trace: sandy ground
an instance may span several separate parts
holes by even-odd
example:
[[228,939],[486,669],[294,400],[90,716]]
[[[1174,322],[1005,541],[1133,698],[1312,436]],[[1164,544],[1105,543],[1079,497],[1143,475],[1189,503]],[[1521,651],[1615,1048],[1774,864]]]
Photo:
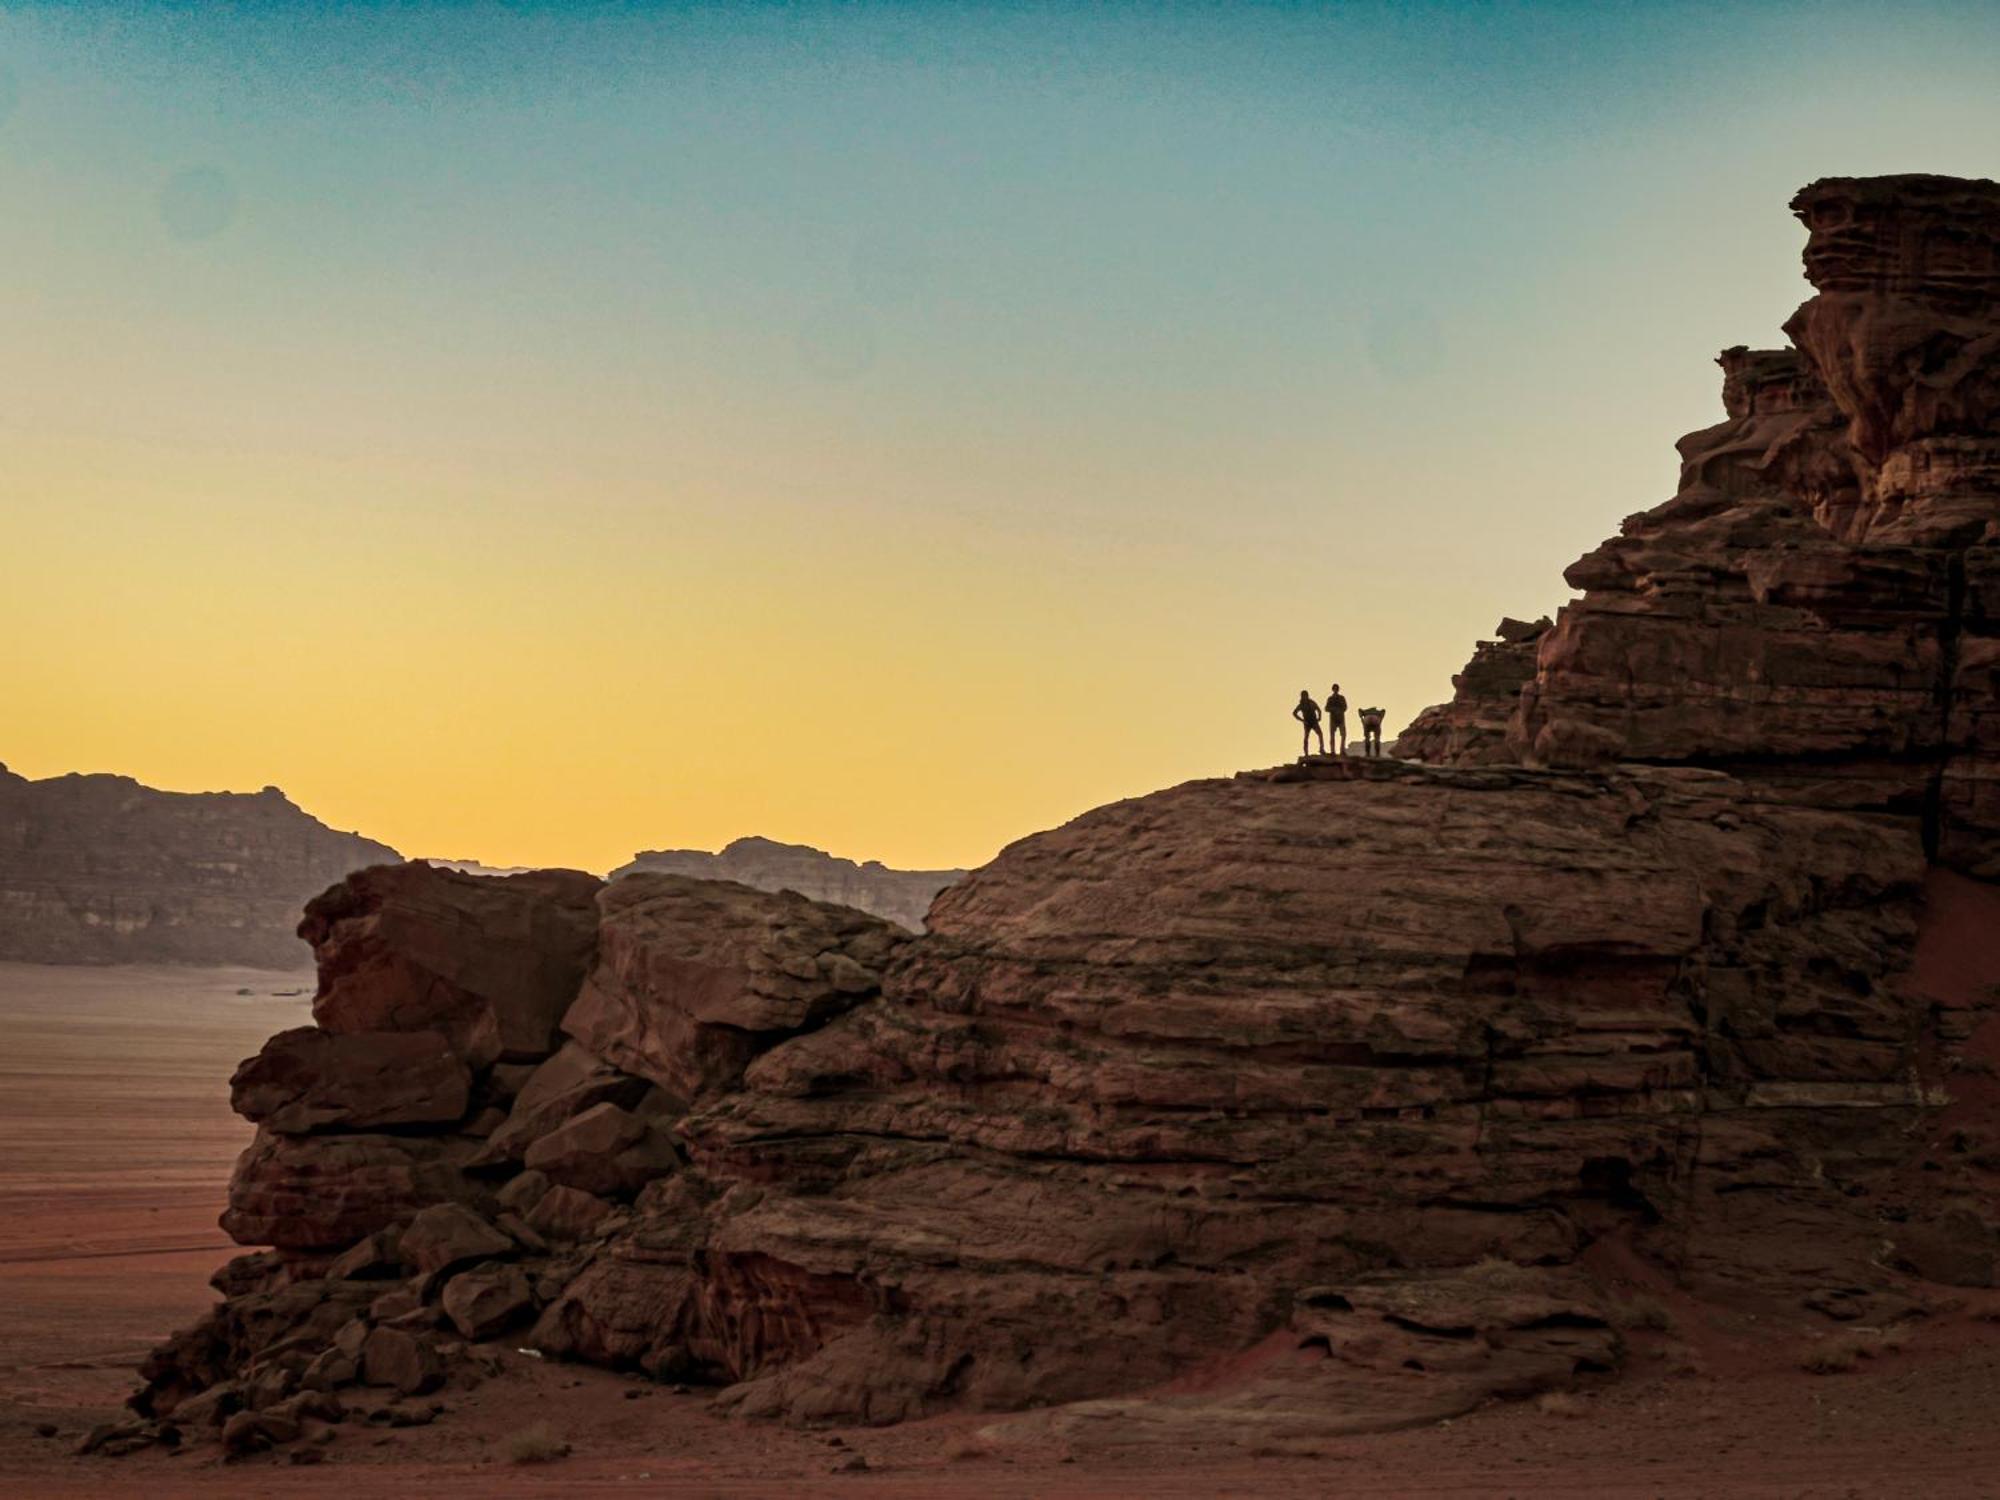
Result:
[[[272,1031],[305,1018],[307,978],[239,970],[0,968],[0,1494],[29,1496],[430,1497],[535,1496],[1286,1496],[1749,1497],[2000,1496],[2000,1295],[1969,1293],[1848,1374],[1805,1374],[1795,1336],[1776,1341],[1753,1324],[1663,1293],[1670,1328],[1636,1333],[1633,1370],[1615,1384],[1551,1406],[1513,1403],[1435,1426],[1250,1456],[1167,1450],[1132,1459],[998,1443],[979,1434],[985,1419],[953,1418],[888,1429],[806,1434],[713,1417],[703,1397],[508,1353],[504,1377],[441,1395],[449,1410],[431,1427],[389,1431],[347,1423],[313,1468],[265,1458],[224,1466],[206,1450],[115,1459],[73,1459],[69,1451],[89,1424],[114,1415],[142,1349],[209,1303],[208,1273],[233,1251],[214,1225],[230,1163],[249,1133],[227,1110],[227,1074]],[[530,1468],[506,1462],[507,1439],[539,1420],[572,1446],[571,1457]]]
[[0,1308],[0,1395],[12,1400],[112,1404],[123,1398],[135,1357],[174,1326],[192,1320],[213,1298],[205,1279],[232,1249],[216,1225],[232,1160],[250,1138],[250,1128],[228,1110],[228,1074],[273,1031],[310,1020],[311,975],[242,969],[68,968],[0,964]]

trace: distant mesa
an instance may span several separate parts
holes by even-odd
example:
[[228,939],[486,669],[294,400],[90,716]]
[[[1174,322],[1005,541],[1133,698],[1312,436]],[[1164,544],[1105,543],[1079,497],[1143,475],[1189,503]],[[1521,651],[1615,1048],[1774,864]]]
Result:
[[502,878],[531,872],[531,867],[518,866],[508,867],[494,867],[475,860],[465,859],[428,859],[423,861],[437,868],[460,873],[492,878]]
[[610,874],[612,880],[642,872],[734,881],[766,892],[793,891],[812,900],[847,906],[884,918],[912,931],[923,931],[931,903],[940,891],[966,877],[965,869],[897,870],[872,860],[859,864],[812,847],[752,836],[737,839],[718,853],[696,850],[643,851]]
[[402,860],[397,850],[359,835],[334,831],[298,807],[274,786],[255,793],[177,793],[150,788],[125,775],[75,774],[32,781],[0,766],[0,960],[61,964],[157,962],[297,969],[308,958],[295,933],[302,904],[355,869]]

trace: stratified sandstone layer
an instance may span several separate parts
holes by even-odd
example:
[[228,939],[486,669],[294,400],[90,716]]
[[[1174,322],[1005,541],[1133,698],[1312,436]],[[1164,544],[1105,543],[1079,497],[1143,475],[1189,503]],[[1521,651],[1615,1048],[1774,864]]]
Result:
[[928,909],[939,891],[966,876],[966,870],[898,870],[873,860],[858,863],[803,845],[792,845],[754,836],[735,840],[718,853],[695,850],[642,851],[629,863],[611,872],[613,882],[632,873],[646,872],[736,882],[764,891],[793,891],[807,898],[863,910],[916,932],[923,930]]
[[352,870],[401,858],[387,846],[324,826],[271,787],[256,794],[163,792],[118,775],[74,775],[31,781],[0,768],[0,959],[56,964],[158,962],[296,968],[305,956],[293,934],[302,902]]
[[[1991,185],[1895,179],[1818,185],[1801,196],[1823,294],[1791,323],[1810,354],[1729,352],[1723,427],[1686,441],[1683,493],[1579,565],[1590,592],[1554,622],[1509,623],[1411,737],[1440,763],[1332,756],[1123,801],[1021,842],[937,897],[921,937],[844,908],[679,877],[632,875],[594,894],[570,875],[517,877],[504,912],[474,912],[466,877],[416,866],[359,875],[313,904],[325,1040],[286,1032],[238,1075],[239,1102],[263,1122],[232,1183],[231,1231],[277,1251],[236,1262],[218,1313],[153,1356],[141,1409],[268,1438],[372,1386],[416,1393],[479,1358],[469,1341],[505,1335],[551,1354],[717,1386],[728,1410],[795,1421],[896,1421],[949,1409],[1025,1411],[1024,1428],[1119,1447],[1153,1438],[1240,1445],[1419,1422],[1618,1369],[1624,1346],[1594,1252],[1645,1259],[1694,1295],[1784,1319],[1881,1317],[1939,1285],[1999,1284],[2000,898],[1987,819],[1977,589],[2000,503],[1976,454],[1994,414],[1980,405]],[[507,972],[537,973],[535,1048],[483,1044],[499,983],[480,966],[488,940],[510,943]],[[1928,367],[1908,331],[1950,304]],[[1913,365],[1928,394],[1891,399]]]
[[1540,640],[1524,682],[1467,669],[1453,703],[1426,711],[1397,744],[1399,753],[1439,762],[1594,765],[1626,760],[1714,765],[1803,804],[1890,812],[1914,818],[1939,862],[1984,878],[2000,876],[2000,406],[2000,184],[1906,175],[1816,182],[1792,202],[1809,231],[1805,270],[1818,292],[1787,321],[1792,349],[1723,353],[1725,422],[1683,438],[1680,492],[1569,568],[1565,578],[1584,593]]

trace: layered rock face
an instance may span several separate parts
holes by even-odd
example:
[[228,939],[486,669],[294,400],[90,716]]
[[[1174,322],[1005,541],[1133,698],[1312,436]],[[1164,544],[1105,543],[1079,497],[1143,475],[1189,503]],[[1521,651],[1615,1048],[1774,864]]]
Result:
[[[1510,623],[1419,733],[1443,764],[1329,756],[1117,803],[1020,843],[936,898],[924,936],[792,894],[644,873],[604,887],[558,872],[493,883],[416,866],[361,874],[313,904],[306,926],[322,965],[318,1031],[284,1033],[237,1075],[238,1105],[262,1124],[232,1183],[231,1232],[275,1252],[238,1261],[217,1314],[154,1355],[142,1407],[285,1422],[332,1391],[420,1389],[477,1359],[468,1342],[503,1335],[551,1354],[715,1385],[729,1410],[795,1421],[895,1421],[957,1407],[1008,1413],[1072,1442],[1242,1444],[1423,1421],[1617,1369],[1624,1352],[1615,1290],[1594,1268],[1638,1256],[1696,1295],[1785,1320],[1887,1316],[1934,1284],[2000,1284],[2000,887],[1984,880],[1977,809],[1978,729],[1954,740],[1975,612],[1949,580],[1982,567],[1965,493],[1889,491],[1816,363],[1739,349],[1724,356],[1727,423],[1687,441],[1684,491],[1585,562],[1591,591],[1556,622]],[[1809,189],[1810,205],[1888,201],[1866,243],[1931,246],[1933,216],[1988,198],[1926,183]],[[1979,439],[1960,416],[1929,470]]]
[[401,858],[387,846],[325,827],[272,787],[255,794],[162,792],[117,775],[75,775],[32,781],[0,768],[0,959],[42,963],[170,962],[296,968],[305,957],[294,936],[299,907],[308,897],[355,869]]
[[787,844],[759,837],[736,839],[717,854],[696,850],[642,851],[629,863],[611,872],[610,880],[642,872],[735,882],[765,891],[789,890],[814,900],[856,908],[915,931],[923,930],[927,912],[938,892],[966,875],[966,870],[898,870],[872,860],[860,863],[834,856],[809,846]]
[[1531,677],[1520,686],[1467,672],[1453,703],[1426,712],[1398,744],[1398,752],[1439,762],[1589,765],[1632,759],[1720,766],[1804,804],[1904,813],[1920,821],[1927,845],[1945,865],[1987,878],[2000,876],[2000,717],[1995,716],[2000,620],[2000,185],[1932,177],[1824,180],[1802,191],[1792,205],[1809,229],[1805,269],[1818,291],[1787,323],[1793,349],[1724,352],[1724,423],[1681,439],[1681,490],[1570,568],[1565,578],[1583,593],[1538,643]]

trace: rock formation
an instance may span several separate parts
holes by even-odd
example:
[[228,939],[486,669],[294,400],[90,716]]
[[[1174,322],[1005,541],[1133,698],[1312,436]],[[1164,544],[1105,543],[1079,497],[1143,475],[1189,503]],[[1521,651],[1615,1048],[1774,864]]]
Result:
[[1990,879],[2000,870],[2000,248],[2000,185],[1934,177],[1822,180],[1799,193],[1792,206],[1809,229],[1805,270],[1818,291],[1787,323],[1792,349],[1723,353],[1725,422],[1681,439],[1681,489],[1565,573],[1582,595],[1540,639],[1524,682],[1467,668],[1452,704],[1426,711],[1398,743],[1398,752],[1431,760],[1561,766],[1636,760],[1721,767],[1799,803],[1911,816],[1941,864]]
[[611,872],[611,880],[642,871],[740,883],[764,891],[790,890],[814,900],[847,906],[871,913],[913,931],[922,931],[929,908],[938,891],[966,876],[966,870],[896,870],[872,860],[860,864],[804,845],[792,845],[754,836],[735,840],[718,853],[695,850],[642,851],[629,863]]
[[[482,1337],[717,1388],[728,1410],[801,1422],[890,1422],[951,1409],[1025,1413],[1010,1428],[1115,1448],[1167,1436],[1219,1446],[1394,1426],[1615,1372],[1625,1351],[1604,1254],[1647,1260],[1693,1294],[1786,1320],[1880,1318],[1923,1304],[1926,1285],[2000,1285],[1999,894],[1989,804],[1991,666],[1978,666],[1999,468],[1987,461],[1991,245],[2000,189],[1933,179],[1821,183],[1800,196],[1822,295],[1791,321],[1803,354],[1725,354],[1727,423],[1684,442],[1684,490],[1572,571],[1588,592],[1553,623],[1509,624],[1411,738],[1438,763],[1331,756],[1133,798],[1020,842],[937,898],[924,936],[798,896],[642,873],[587,895],[583,876],[516,877],[502,908],[482,909],[442,870],[365,871],[312,905],[323,1036],[286,1032],[237,1075],[237,1101],[261,1126],[233,1181],[228,1227],[256,1253],[223,1273],[224,1304],[149,1360],[140,1410],[270,1443],[362,1390],[419,1392],[476,1362]],[[505,976],[533,975],[532,999],[501,997]]]
[[306,958],[293,933],[301,903],[351,870],[401,858],[385,845],[328,829],[271,786],[256,794],[162,792],[120,775],[71,775],[32,782],[0,767],[0,959],[42,963],[169,962],[295,968]]

